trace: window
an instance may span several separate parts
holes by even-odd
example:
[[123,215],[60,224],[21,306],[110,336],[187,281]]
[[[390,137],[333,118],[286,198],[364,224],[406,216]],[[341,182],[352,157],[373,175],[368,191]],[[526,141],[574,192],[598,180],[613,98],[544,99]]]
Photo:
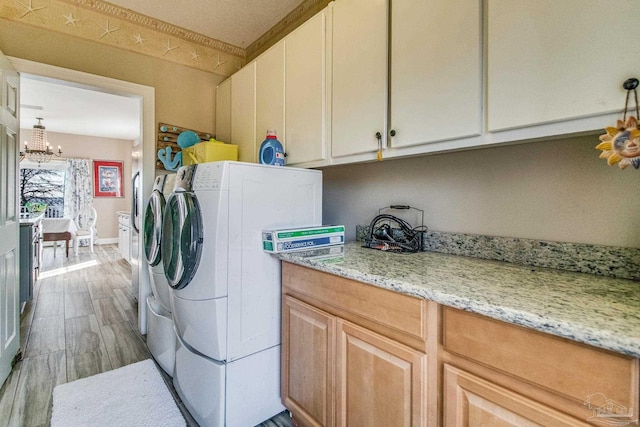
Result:
[[21,212],[26,212],[26,207],[27,203],[43,203],[47,205],[45,212],[45,217],[50,218],[60,218],[64,216],[64,196],[65,166],[64,162],[56,162],[37,164],[24,161],[21,164],[19,179],[20,183],[20,200]]

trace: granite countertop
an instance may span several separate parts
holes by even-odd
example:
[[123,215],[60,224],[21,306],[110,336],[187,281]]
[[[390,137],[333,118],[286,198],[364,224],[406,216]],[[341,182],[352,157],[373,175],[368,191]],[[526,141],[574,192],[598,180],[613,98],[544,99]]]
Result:
[[286,261],[406,294],[431,300],[444,305],[480,314],[489,317],[631,356],[640,357],[640,283],[632,280],[610,278],[583,273],[577,273],[545,268],[521,266],[503,262],[429,252],[407,254],[391,253],[361,247],[358,242],[344,244],[344,257],[317,259],[309,256],[309,252],[278,254],[281,260]]

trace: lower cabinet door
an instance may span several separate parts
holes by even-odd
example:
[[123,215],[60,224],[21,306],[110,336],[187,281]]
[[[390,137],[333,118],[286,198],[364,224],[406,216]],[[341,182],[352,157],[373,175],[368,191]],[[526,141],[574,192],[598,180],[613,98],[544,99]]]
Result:
[[283,404],[291,411],[294,418],[299,424],[306,426],[334,426],[334,391],[335,317],[289,296],[285,296],[283,303],[282,364],[282,376],[281,387]]
[[467,372],[452,366],[444,364],[444,404],[443,425],[452,427],[481,426],[510,427],[550,426],[559,427],[575,427],[592,425],[584,421],[578,420],[547,406],[534,401],[524,396]]
[[337,318],[336,403],[336,426],[358,427],[419,426],[426,425],[426,369],[427,355],[363,328]]

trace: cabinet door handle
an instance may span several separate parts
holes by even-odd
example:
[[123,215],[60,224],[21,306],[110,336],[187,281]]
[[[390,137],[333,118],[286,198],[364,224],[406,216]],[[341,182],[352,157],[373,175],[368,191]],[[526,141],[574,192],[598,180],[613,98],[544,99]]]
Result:
[[390,132],[390,136],[393,137],[396,135],[396,131],[392,129]]
[[376,139],[378,140],[378,144],[377,157],[378,161],[381,161],[382,159],[382,134],[379,132],[378,131],[375,135]]

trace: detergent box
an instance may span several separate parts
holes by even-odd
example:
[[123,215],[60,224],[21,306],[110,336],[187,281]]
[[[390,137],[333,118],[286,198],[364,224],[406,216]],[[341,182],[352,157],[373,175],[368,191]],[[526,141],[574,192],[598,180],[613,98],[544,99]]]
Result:
[[274,253],[286,252],[321,247],[344,244],[344,225],[322,225],[324,226],[270,230],[263,230],[262,235],[262,243],[264,251]]
[[238,160],[238,146],[211,139],[210,141],[204,141],[182,149],[182,165],[188,165],[227,160],[236,161]]

